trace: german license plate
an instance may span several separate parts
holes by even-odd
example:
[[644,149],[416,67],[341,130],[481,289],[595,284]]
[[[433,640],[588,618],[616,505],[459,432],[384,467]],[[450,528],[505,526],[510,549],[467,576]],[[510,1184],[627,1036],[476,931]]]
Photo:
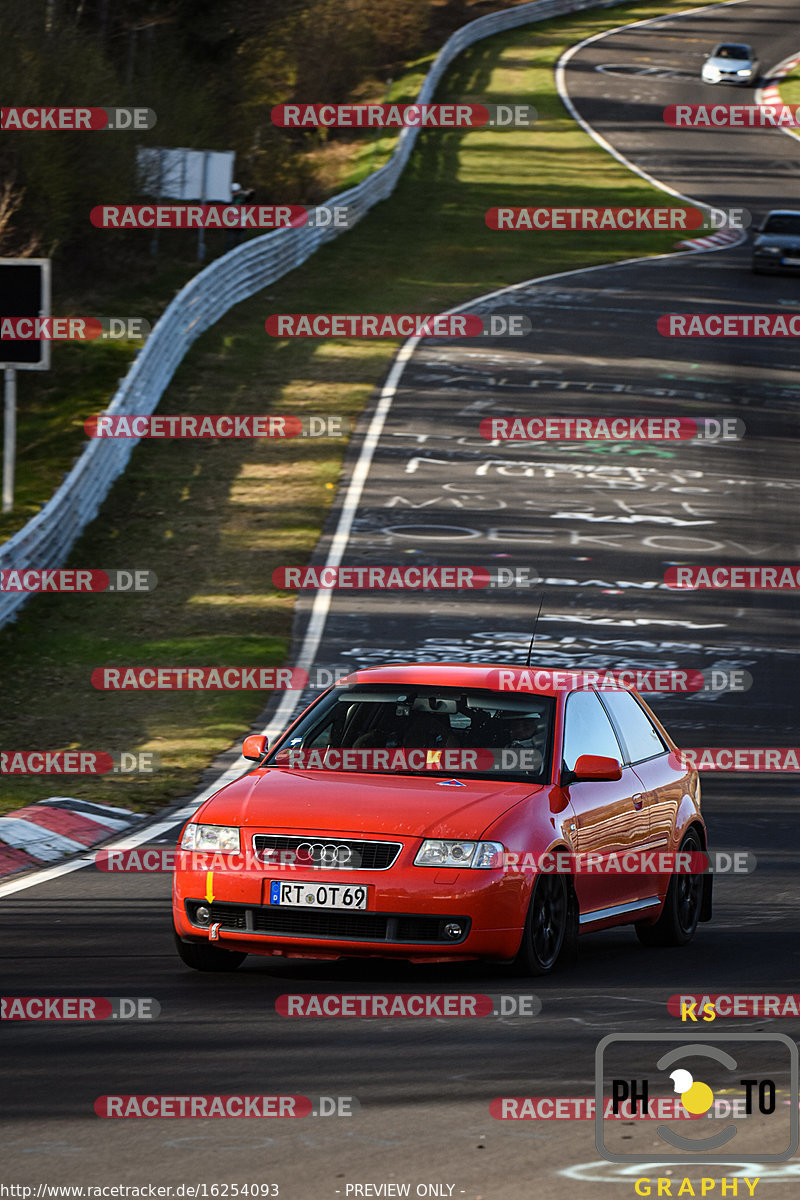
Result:
[[269,903],[273,905],[312,908],[362,910],[367,908],[367,887],[341,884],[271,881]]
[[784,257],[782,261],[783,265],[800,266],[800,258],[794,257]]

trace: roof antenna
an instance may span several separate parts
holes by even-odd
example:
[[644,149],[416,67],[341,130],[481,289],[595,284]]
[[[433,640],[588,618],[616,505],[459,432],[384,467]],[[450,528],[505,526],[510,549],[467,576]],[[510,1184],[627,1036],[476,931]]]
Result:
[[544,591],[541,592],[540,601],[535,621],[526,661],[526,667],[530,667],[532,650],[536,634],[536,630],[543,603]]

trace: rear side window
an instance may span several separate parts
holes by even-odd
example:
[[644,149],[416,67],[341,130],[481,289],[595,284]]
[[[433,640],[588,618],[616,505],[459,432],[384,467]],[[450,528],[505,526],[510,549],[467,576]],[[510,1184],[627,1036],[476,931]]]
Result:
[[629,692],[603,691],[602,701],[611,714],[622,736],[627,752],[627,762],[635,764],[654,757],[664,752],[667,748],[661,736],[642,707]]
[[609,757],[622,761],[622,752],[609,719],[595,692],[575,692],[568,697],[566,706],[564,743],[564,764],[568,770],[574,770],[577,759],[582,755],[587,754]]

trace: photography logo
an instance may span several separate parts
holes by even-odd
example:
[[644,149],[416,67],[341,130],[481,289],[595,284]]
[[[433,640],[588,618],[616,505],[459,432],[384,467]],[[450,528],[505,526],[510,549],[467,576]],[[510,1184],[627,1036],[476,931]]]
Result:
[[[595,1141],[600,1156],[613,1163],[773,1163],[789,1161],[800,1145],[800,1115],[798,1111],[798,1047],[788,1036],[777,1033],[729,1034],[704,1034],[702,1042],[693,1035],[652,1034],[608,1034],[597,1046],[595,1061]],[[652,1145],[656,1101],[667,1095],[680,1097],[681,1120],[655,1124],[655,1134],[667,1154]]]

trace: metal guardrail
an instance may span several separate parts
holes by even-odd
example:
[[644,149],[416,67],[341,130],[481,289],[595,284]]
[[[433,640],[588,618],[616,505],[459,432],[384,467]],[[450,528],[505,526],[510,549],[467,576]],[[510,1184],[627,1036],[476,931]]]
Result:
[[[346,231],[340,227],[281,229],[243,243],[207,266],[182,288],[168,305],[105,411],[111,414],[153,413],[183,358],[197,337],[221,318],[234,305],[258,292],[307,260],[321,245]],[[47,505],[0,548],[0,569],[51,569],[63,564],[80,533],[96,516],[115,479],[123,472],[138,439],[91,439]],[[444,44],[427,74],[416,103],[429,103],[445,71],[461,51],[480,39],[521,26],[586,9],[612,7],[626,0],[539,0],[519,7],[479,18],[458,29]],[[325,207],[348,206],[348,228],[392,193],[407,163],[420,129],[406,126],[389,161],[356,186],[326,201]],[[0,592],[0,629],[5,625],[33,593]]]

